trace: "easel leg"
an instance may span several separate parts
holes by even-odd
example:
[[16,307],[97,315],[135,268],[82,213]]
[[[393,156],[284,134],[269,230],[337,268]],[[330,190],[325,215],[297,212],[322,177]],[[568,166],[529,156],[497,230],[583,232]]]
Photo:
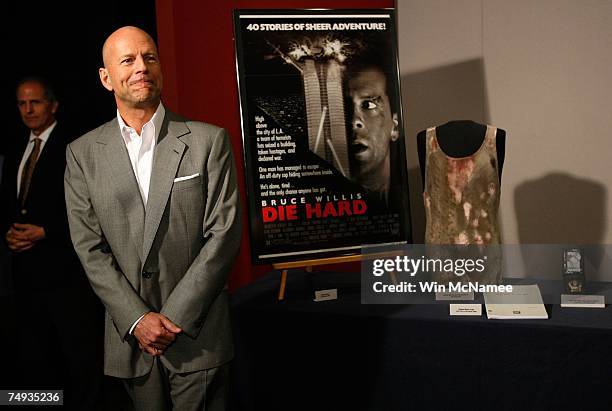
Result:
[[398,280],[397,275],[395,271],[390,271],[390,278],[392,282],[394,285],[398,285]]
[[278,296],[278,301],[280,301],[284,300],[285,291],[286,285],[287,273],[288,269],[283,269],[281,275],[281,281]]

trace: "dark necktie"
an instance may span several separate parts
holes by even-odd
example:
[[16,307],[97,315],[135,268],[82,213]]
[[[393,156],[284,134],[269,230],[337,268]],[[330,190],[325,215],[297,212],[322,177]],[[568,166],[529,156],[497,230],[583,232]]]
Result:
[[19,197],[19,201],[22,208],[26,201],[30,186],[31,181],[35,166],[39,156],[40,152],[40,148],[42,140],[39,138],[34,138],[34,147],[24,166],[22,173],[20,186]]

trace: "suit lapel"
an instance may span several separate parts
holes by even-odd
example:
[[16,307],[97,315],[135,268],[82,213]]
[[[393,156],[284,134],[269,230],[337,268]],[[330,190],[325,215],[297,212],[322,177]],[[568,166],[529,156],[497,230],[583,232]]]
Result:
[[98,143],[104,145],[104,153],[113,177],[113,182],[114,194],[124,208],[128,220],[135,223],[129,225],[134,228],[131,233],[131,237],[142,261],[142,256],[143,230],[145,218],[145,210],[143,202],[125,144],[120,132],[118,123],[116,119],[106,124],[105,128]]
[[[27,134],[23,140],[21,140],[18,146],[12,153],[11,157],[4,160],[5,161],[10,162],[11,178],[11,183],[16,186],[16,180],[19,166],[26,148],[29,143],[29,134]],[[17,198],[17,194],[15,190],[15,198]]]
[[153,165],[145,216],[142,254],[144,263],[150,251],[170,194],[176,174],[186,146],[178,137],[187,134],[189,130],[184,122],[174,121],[172,113],[167,111],[159,134],[154,153]]
[[57,124],[49,136],[37,160],[31,182],[31,187],[40,185],[46,185],[49,178],[56,175],[58,169],[57,167],[61,164],[66,164],[61,160],[65,158],[66,143],[65,139],[66,137],[65,132],[61,125]]
[[6,175],[2,175],[2,183],[7,185],[8,189],[7,191],[10,196],[11,212],[15,214],[10,216],[13,218],[17,218],[20,209],[19,204],[17,190],[17,178],[19,166],[26,148],[29,143],[29,132],[22,141],[21,140],[18,146],[3,160],[7,163],[3,170],[7,171]]

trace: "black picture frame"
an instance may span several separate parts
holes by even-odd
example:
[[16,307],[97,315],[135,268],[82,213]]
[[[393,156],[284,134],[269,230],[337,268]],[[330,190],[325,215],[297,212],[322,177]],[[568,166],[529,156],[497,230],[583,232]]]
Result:
[[[295,261],[359,254],[363,245],[403,244],[412,242],[405,140],[399,76],[395,11],[391,9],[331,10],[250,10],[234,10],[237,73],[240,98],[241,123],[252,259],[255,264]],[[390,160],[388,178],[374,179],[382,168],[368,175],[364,159],[375,159],[375,137]],[[386,89],[372,101],[358,102],[356,96],[365,86],[377,85]],[[369,130],[362,145],[353,138],[355,127]],[[372,113],[359,127],[356,113],[362,109]],[[371,189],[370,180],[387,189]],[[369,70],[369,77],[359,77]],[[383,164],[372,160],[370,164]]]

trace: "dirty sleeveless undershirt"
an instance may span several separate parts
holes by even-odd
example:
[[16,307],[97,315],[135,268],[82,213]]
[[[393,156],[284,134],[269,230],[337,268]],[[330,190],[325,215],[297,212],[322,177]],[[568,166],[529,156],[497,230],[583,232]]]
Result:
[[[423,193],[426,218],[425,244],[448,245],[500,245],[500,233],[498,221],[498,212],[500,197],[500,190],[496,144],[497,128],[487,125],[485,137],[479,149],[472,155],[460,158],[450,157],[439,146],[435,126],[426,130],[426,142],[425,188]],[[436,280],[444,282],[460,280],[460,282],[477,281],[482,284],[490,284],[500,282],[500,260],[496,249],[493,259],[489,259],[485,272],[466,274],[459,278],[449,273],[438,273],[434,276]]]

